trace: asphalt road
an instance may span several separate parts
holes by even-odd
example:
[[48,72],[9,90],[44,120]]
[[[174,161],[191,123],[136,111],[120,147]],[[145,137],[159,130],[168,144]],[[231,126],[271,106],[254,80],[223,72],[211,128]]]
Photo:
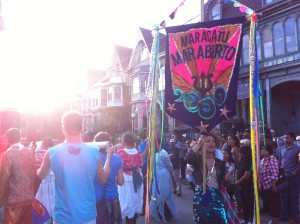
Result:
[[[188,189],[188,183],[184,181],[182,181],[182,196],[180,197],[176,197],[178,196],[174,195],[175,200],[175,204],[179,214],[179,218],[177,220],[173,220],[168,223],[173,224],[192,224],[194,223],[193,218],[193,210],[192,206],[193,198],[193,194],[192,190]],[[144,222],[144,217],[139,217],[137,223],[139,224],[143,224]],[[163,222],[158,222],[152,219],[151,218],[150,223],[151,224],[156,224],[161,223]]]
[[[183,192],[181,197],[177,197],[175,194],[175,202],[179,215],[179,219],[177,220],[173,220],[168,223],[173,224],[194,224],[193,215],[193,210],[192,206],[193,198],[193,194],[192,190],[188,189],[188,183],[184,181],[182,183],[182,192]],[[261,224],[268,224],[268,223],[271,219],[271,217],[267,214],[260,214],[261,219]],[[144,218],[143,216],[138,218],[137,224],[144,224]],[[158,222],[152,219],[150,219],[150,224],[156,224],[161,223],[163,222]],[[290,222],[286,221],[281,221],[280,224],[287,224]],[[260,201],[260,205],[262,205],[261,199]]]

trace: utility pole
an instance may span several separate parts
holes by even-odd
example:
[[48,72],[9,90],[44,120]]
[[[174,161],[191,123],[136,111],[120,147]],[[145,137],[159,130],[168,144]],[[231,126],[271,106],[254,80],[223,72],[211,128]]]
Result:
[[204,22],[204,0],[200,0],[200,22]]

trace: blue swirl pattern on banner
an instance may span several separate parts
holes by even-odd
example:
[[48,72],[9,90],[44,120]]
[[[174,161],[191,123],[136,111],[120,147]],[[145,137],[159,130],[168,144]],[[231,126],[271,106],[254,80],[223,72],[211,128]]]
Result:
[[201,95],[198,91],[192,90],[186,93],[183,92],[183,90],[178,88],[174,90],[174,95],[179,96],[178,99],[174,100],[176,102],[182,102],[186,110],[192,113],[197,113],[198,111],[198,115],[203,119],[208,120],[212,118],[215,115],[217,108],[223,105],[227,97],[227,91],[224,86],[220,85],[219,85],[215,88],[214,95],[209,95],[201,99]]

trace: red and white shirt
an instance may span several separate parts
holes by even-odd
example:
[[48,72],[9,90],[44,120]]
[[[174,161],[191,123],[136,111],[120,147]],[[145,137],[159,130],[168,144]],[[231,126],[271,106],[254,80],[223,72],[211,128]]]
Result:
[[272,155],[271,156],[263,158],[260,163],[260,178],[263,189],[268,189],[272,187],[272,181],[274,180],[278,180],[279,171],[279,167],[277,159]]
[[[136,149],[135,148],[131,149],[130,149],[124,148],[126,149],[121,149],[117,151],[117,155],[118,155],[121,157],[123,165],[123,168],[127,168],[140,167],[143,165],[141,153]],[[132,171],[124,171],[124,173],[128,175],[132,175]],[[139,168],[136,170],[140,171],[141,169]]]

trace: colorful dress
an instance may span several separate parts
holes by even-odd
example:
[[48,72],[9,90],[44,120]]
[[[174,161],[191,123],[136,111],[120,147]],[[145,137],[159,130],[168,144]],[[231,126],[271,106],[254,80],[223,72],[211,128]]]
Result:
[[34,198],[34,194],[33,183],[35,176],[36,172],[34,156],[31,150],[18,143],[13,145],[7,150],[2,154],[2,158],[0,162],[0,203],[3,203],[3,223],[17,223],[32,224],[32,202]]
[[[123,186],[118,186],[118,190],[121,209],[122,219],[126,218],[124,217],[133,218],[137,214],[142,213],[143,203],[143,182],[136,190],[133,182],[133,177],[132,173],[136,171],[142,176],[141,170],[139,167],[143,166],[142,157],[136,148],[130,149],[125,148],[117,151],[117,155],[121,157],[123,164],[124,171],[123,174],[124,178],[124,182]],[[127,169],[135,169],[135,171],[131,171]]]
[[171,213],[171,216],[174,218],[178,217],[177,210],[175,206],[174,199],[172,180],[171,175],[173,171],[173,167],[170,161],[169,154],[163,149],[155,154],[156,164],[156,182],[154,179],[152,188],[150,206],[150,213],[153,218],[158,221],[161,219],[165,222],[168,221],[169,217],[165,217],[166,212],[165,209],[165,204],[167,205]]
[[209,176],[207,183],[207,189],[206,194],[203,194],[203,188],[202,167],[203,165],[202,156],[200,153],[196,153],[190,149],[187,154],[185,158],[186,161],[193,166],[194,170],[193,173],[195,180],[196,184],[198,185],[195,189],[195,193],[193,203],[194,217],[195,223],[200,224],[200,223],[205,224],[217,223],[220,224],[229,224],[228,217],[226,212],[224,199],[221,190],[222,183],[224,180],[226,171],[225,162],[222,161],[214,157],[214,164],[212,170],[207,172]]

